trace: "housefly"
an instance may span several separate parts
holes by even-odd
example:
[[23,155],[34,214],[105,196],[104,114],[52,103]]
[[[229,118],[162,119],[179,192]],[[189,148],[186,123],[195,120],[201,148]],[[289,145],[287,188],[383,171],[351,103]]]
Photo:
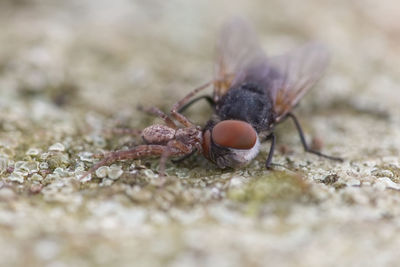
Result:
[[[270,167],[275,145],[276,138],[274,132],[274,127],[288,118],[292,119],[298,131],[302,145],[306,151],[329,159],[342,161],[341,158],[326,155],[309,147],[306,141],[300,124],[292,110],[304,95],[319,79],[326,69],[329,59],[328,53],[323,45],[316,43],[310,43],[287,54],[275,57],[267,57],[263,51],[252,28],[242,20],[236,18],[223,27],[217,43],[217,56],[214,79],[189,93],[186,97],[176,104],[171,112],[181,112],[199,99],[206,99],[213,107],[216,114],[208,121],[203,129],[203,155],[221,168],[229,167],[235,168],[247,165],[259,152],[261,141],[270,140],[271,144],[268,156],[266,160],[266,168]],[[213,96],[203,96],[192,99],[196,94],[209,86],[214,86]]]

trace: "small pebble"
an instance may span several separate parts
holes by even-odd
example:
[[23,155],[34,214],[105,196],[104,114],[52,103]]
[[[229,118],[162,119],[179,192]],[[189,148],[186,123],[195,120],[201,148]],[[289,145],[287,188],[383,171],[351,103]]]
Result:
[[96,176],[100,178],[103,178],[107,176],[109,168],[108,166],[103,166],[99,168],[98,168],[95,173],[96,173]]
[[37,156],[40,152],[40,150],[35,148],[30,148],[26,153],[26,155],[31,156]]
[[223,179],[228,179],[232,177],[232,174],[230,173],[225,173],[220,176],[222,180]]
[[54,143],[56,144],[51,145],[48,150],[51,151],[57,151],[61,152],[65,151],[65,146],[63,144],[59,143]]
[[39,171],[39,163],[34,161],[30,161],[28,162],[24,162],[20,167],[21,170],[25,170],[26,171],[30,174],[35,173]]
[[110,179],[106,178],[105,177],[99,185],[100,186],[110,186],[112,185],[114,181]]
[[39,164],[39,168],[42,169],[48,169],[49,167],[47,162],[42,162]]
[[60,177],[64,177],[68,176],[68,172],[63,169],[64,168],[57,167],[54,171],[53,173],[60,176]]
[[108,177],[113,180],[115,180],[119,178],[123,173],[123,171],[120,166],[116,165],[113,165],[109,167],[108,172]]
[[189,177],[189,170],[185,168],[183,168],[176,171],[176,176],[181,179],[184,179]]
[[394,176],[393,172],[389,170],[381,169],[376,169],[371,172],[373,176],[374,175],[378,177],[384,177],[393,178]]
[[89,152],[82,152],[78,154],[78,155],[80,159],[81,160],[87,162],[92,162],[94,161],[93,157],[93,153]]
[[6,170],[7,170],[8,166],[8,159],[6,158],[0,158],[0,172],[2,172]]
[[23,183],[24,181],[24,176],[19,172],[13,172],[8,178],[9,180],[14,182]]
[[374,183],[374,188],[376,188],[381,191],[385,190],[387,188],[398,190],[400,190],[400,184],[395,183],[387,177],[383,177],[383,178],[376,179],[378,180]]
[[143,172],[145,175],[146,176],[149,178],[153,178],[153,179],[158,177],[158,174],[155,174],[152,170],[148,169],[144,170]]
[[84,177],[86,178],[80,179],[81,176],[77,178],[81,180],[79,181],[82,182],[82,183],[90,181],[92,178],[92,174],[88,174],[87,176]]
[[43,179],[43,177],[39,174],[33,174],[29,179],[29,180],[34,181],[42,181]]
[[360,186],[361,183],[360,180],[354,178],[352,179],[351,179],[348,181],[346,183],[347,186]]
[[51,153],[47,152],[42,153],[40,154],[40,158],[41,160],[45,160],[49,157]]
[[25,161],[17,161],[16,163],[15,161],[14,168],[17,169],[21,169],[21,168],[25,163]]
[[45,177],[45,181],[51,183],[49,182],[53,182],[61,178],[60,177],[58,174],[49,174]]

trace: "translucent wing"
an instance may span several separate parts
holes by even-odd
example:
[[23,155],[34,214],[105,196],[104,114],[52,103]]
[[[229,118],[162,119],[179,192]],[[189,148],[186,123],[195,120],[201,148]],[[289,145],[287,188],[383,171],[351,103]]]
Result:
[[214,101],[218,101],[220,97],[224,95],[232,86],[234,83],[238,83],[240,79],[244,79],[244,75],[249,67],[257,62],[262,62],[266,58],[255,34],[251,27],[242,20],[238,18],[236,18],[224,25],[221,31],[217,44],[217,60],[215,70]]
[[276,115],[276,123],[283,119],[288,112],[292,109],[310,88],[317,82],[324,72],[329,61],[329,55],[327,50],[323,45],[315,43],[310,43],[283,56],[273,57],[268,59],[268,63],[273,70],[278,74],[271,81],[270,93],[274,103],[274,108]]
[[222,29],[217,45],[217,61],[215,70],[214,95],[214,101],[217,102],[229,89],[246,82],[251,82],[266,90],[273,100],[276,122],[282,120],[285,116],[298,102],[304,95],[318,80],[322,75],[325,70],[329,60],[329,56],[327,50],[323,45],[315,43],[311,43],[282,56],[267,58],[264,53],[252,28],[241,19],[236,18],[225,25]]

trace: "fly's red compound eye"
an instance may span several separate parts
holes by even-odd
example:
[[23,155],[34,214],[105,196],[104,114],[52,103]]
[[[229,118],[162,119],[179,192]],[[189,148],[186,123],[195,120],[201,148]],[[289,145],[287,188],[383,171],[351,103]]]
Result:
[[243,121],[233,120],[226,120],[218,123],[213,127],[212,132],[212,139],[214,143],[218,145],[223,147],[227,147],[237,149],[251,149],[255,144],[257,140],[257,134],[253,127],[250,124]]

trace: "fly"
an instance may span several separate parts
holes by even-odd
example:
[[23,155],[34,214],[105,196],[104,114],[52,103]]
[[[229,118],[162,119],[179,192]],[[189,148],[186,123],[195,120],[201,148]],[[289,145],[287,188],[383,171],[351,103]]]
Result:
[[[235,168],[247,165],[258,153],[260,149],[260,142],[270,140],[271,144],[269,152],[265,165],[270,168],[276,141],[274,127],[288,118],[292,119],[296,127],[305,151],[328,159],[342,161],[339,157],[329,156],[309,147],[305,139],[301,125],[292,110],[309,89],[317,82],[326,69],[329,59],[328,53],[324,46],[316,43],[310,43],[285,55],[274,57],[266,57],[252,29],[243,20],[235,19],[223,27],[217,43],[217,58],[214,79],[210,82],[196,89],[187,95],[179,104],[183,108],[172,110],[181,112],[195,102],[201,99],[206,99],[215,110],[215,114],[207,123],[203,129],[203,155],[221,168],[229,167]],[[213,96],[203,96],[192,99],[198,92],[209,86],[214,86]]]

